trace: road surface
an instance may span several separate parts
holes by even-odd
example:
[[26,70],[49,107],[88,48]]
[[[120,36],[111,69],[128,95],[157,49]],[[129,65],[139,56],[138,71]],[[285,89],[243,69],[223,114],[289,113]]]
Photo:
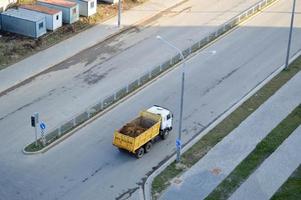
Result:
[[[165,141],[155,144],[153,150],[142,159],[138,160],[127,154],[122,154],[112,146],[112,134],[114,130],[137,115],[140,110],[156,104],[170,108],[174,113],[176,119],[174,125],[178,125],[179,78],[180,73],[179,69],[174,70],[158,80],[111,111],[79,131],[71,137],[44,154],[32,156],[26,156],[21,153],[21,149],[33,139],[33,133],[29,125],[29,115],[36,110],[42,110],[44,120],[52,125],[69,116],[89,102],[109,93],[111,89],[138,70],[140,66],[148,67],[147,62],[140,63],[140,55],[146,55],[154,64],[162,58],[170,57],[172,51],[159,42],[153,39],[155,35],[160,34],[180,46],[190,43],[187,38],[201,36],[190,35],[198,30],[202,32],[215,26],[197,27],[176,23],[183,20],[185,11],[170,19],[162,18],[160,32],[155,28],[159,26],[155,24],[145,30],[152,32],[148,39],[143,39],[139,44],[146,42],[155,45],[149,48],[128,48],[126,52],[122,51],[116,56],[111,58],[101,65],[95,63],[101,62],[101,58],[91,59],[86,74],[78,61],[81,57],[69,59],[70,65],[48,73],[6,95],[1,97],[1,117],[0,175],[0,197],[4,199],[106,199],[125,198],[136,190],[150,171],[175,150],[176,131]],[[187,141],[209,124],[217,117],[236,102],[277,68],[284,63],[284,58],[288,32],[290,5],[284,1],[280,2],[211,46],[206,51],[216,50],[216,55],[201,52],[187,62],[187,71],[186,84],[183,141]],[[295,36],[292,49],[293,54],[299,49],[301,41]],[[117,41],[115,48],[111,42],[103,55],[111,49],[114,53],[117,47],[122,48]],[[131,38],[140,39],[139,34],[128,35],[129,42],[120,42],[125,45],[132,42]],[[296,23],[298,27],[293,34],[298,36],[301,23],[297,14]],[[94,75],[90,73],[97,69],[103,69],[98,78],[93,79]],[[208,5],[211,10],[206,13],[216,14],[215,18],[219,19],[220,13]],[[219,0],[214,5],[226,10],[226,4]],[[113,66],[123,66],[127,73],[118,70],[116,75]],[[114,73],[114,84],[106,85],[106,83]],[[194,30],[187,34],[186,40],[180,30]],[[191,13],[197,13],[199,7],[194,6]],[[112,70],[108,72],[106,66],[111,66]],[[164,20],[172,20],[168,23],[164,25]],[[228,14],[236,10],[228,9]],[[124,54],[133,55],[131,59]],[[236,1],[235,5],[245,1]],[[108,75],[100,81],[102,75]],[[83,60],[85,65],[89,60]],[[34,84],[38,79],[40,84]],[[133,61],[138,65],[131,65]],[[203,7],[200,11],[205,12]],[[118,60],[113,63],[114,58]],[[49,91],[52,87],[56,88]]]

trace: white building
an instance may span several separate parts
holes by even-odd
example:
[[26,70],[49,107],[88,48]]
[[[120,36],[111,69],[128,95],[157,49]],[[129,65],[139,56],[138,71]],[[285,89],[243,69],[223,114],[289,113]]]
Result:
[[85,16],[87,17],[93,15],[97,12],[97,0],[68,0],[71,1],[78,3],[79,7],[79,13],[81,16]]
[[46,18],[46,26],[47,30],[49,30],[53,31],[62,26],[62,11],[38,5],[23,5],[18,8],[21,10],[25,10],[28,12],[38,13],[42,15]]

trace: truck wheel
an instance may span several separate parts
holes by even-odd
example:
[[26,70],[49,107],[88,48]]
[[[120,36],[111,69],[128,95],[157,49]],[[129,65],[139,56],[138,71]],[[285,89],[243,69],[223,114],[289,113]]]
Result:
[[144,153],[144,148],[143,147],[139,148],[137,151],[136,149],[136,154],[135,154],[138,159],[142,157],[143,157]]
[[169,132],[170,131],[166,130],[162,132],[161,135],[160,135],[163,140],[164,140],[168,137],[169,133]]
[[147,142],[149,143],[146,143],[144,149],[145,147],[145,153],[151,152],[150,151],[152,147],[152,143],[151,142]]

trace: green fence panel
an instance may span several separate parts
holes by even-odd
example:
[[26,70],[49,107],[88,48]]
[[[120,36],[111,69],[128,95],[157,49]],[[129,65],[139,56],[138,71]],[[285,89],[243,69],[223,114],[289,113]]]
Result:
[[218,29],[217,32],[217,37],[218,37],[224,33],[224,27],[222,27]]
[[189,56],[191,51],[190,49],[192,49],[190,47],[182,51],[182,53],[184,57],[185,58]]
[[212,33],[208,36],[209,38],[210,43],[212,41],[216,38],[216,33]]
[[172,64],[174,65],[178,63],[181,59],[181,58],[180,54],[178,54],[172,58]]
[[73,123],[73,119],[71,120],[70,121],[66,123],[61,126],[61,134],[63,134],[69,131],[74,127]]
[[108,97],[103,101],[103,109],[104,109],[108,107],[114,103],[115,97],[114,96],[116,95],[112,95]]
[[118,100],[126,96],[127,94],[127,87],[125,87],[116,92],[116,100]]
[[173,65],[170,64],[170,60],[169,60],[165,62],[161,65],[162,71],[164,71],[171,67]]
[[97,103],[99,104],[94,105],[91,109],[91,114],[93,115],[95,113],[101,112],[103,110],[102,107],[102,102]]
[[160,66],[159,66],[155,68],[151,71],[151,78],[154,78],[158,76],[161,72]]
[[45,135],[45,137],[46,143],[50,143],[56,139],[58,137],[59,133],[59,129],[56,129],[51,132]]
[[78,115],[75,119],[75,121],[77,125],[82,123],[88,120],[89,118],[88,113],[86,112],[83,113]]
[[135,90],[139,87],[139,80],[136,80],[134,81],[128,85],[128,91],[129,93],[134,91]]
[[195,51],[199,50],[199,44],[201,43],[198,42],[194,44],[191,48],[191,52],[197,52]]
[[203,39],[199,42],[199,47],[201,48],[207,44],[209,40],[209,38],[207,37]]
[[147,74],[143,75],[140,79],[140,84],[142,85],[146,83],[150,80],[150,76],[148,72]]

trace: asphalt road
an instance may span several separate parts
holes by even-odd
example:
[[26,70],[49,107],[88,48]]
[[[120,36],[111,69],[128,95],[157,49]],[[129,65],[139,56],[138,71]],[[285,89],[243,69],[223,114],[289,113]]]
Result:
[[[137,115],[140,110],[156,104],[170,108],[175,113],[175,128],[178,124],[179,78],[179,69],[174,70],[158,80],[111,111],[46,153],[34,156],[24,156],[21,152],[22,147],[33,139],[33,134],[31,128],[27,126],[28,116],[38,108],[50,113],[46,120],[53,124],[76,111],[86,103],[99,97],[100,91],[106,94],[102,87],[110,88],[117,85],[111,83],[111,87],[104,84],[109,78],[91,85],[83,85],[84,75],[84,67],[75,64],[68,68],[50,72],[26,85],[1,98],[0,103],[2,116],[0,123],[1,130],[0,163],[0,199],[114,199],[118,197],[127,197],[130,193],[135,191],[146,175],[165,158],[174,152],[175,146],[176,130],[167,140],[156,143],[153,150],[142,159],[137,161],[133,156],[121,153],[112,146],[112,132]],[[251,89],[264,79],[278,67],[284,63],[284,58],[288,32],[290,5],[284,0],[252,19],[240,28],[225,37],[211,46],[205,51],[217,51],[216,56],[201,52],[187,62],[186,84],[183,140],[186,141],[197,134],[213,120],[241,98]],[[137,62],[141,59],[135,59],[124,58],[125,54],[132,55],[144,55],[151,60],[158,61],[171,55],[168,49],[153,38],[156,33],[171,39],[177,44],[187,45],[188,38],[199,36],[193,30],[205,31],[215,26],[197,27],[182,25],[171,27],[170,25],[182,19],[185,12],[173,17],[162,18],[165,23],[170,22],[169,26],[162,22],[163,29],[168,32],[156,31],[156,24],[144,30],[152,33],[148,40],[143,38],[138,44],[148,42],[154,45],[148,49],[141,48],[136,49],[128,48],[127,53],[123,51],[100,66],[94,63],[96,69],[107,66],[113,66],[112,60],[117,59],[116,66],[121,65],[128,71],[127,76],[120,70],[117,75],[112,69],[115,84],[122,83],[125,77],[131,77],[138,68],[128,62]],[[36,99],[32,97],[41,92],[46,87],[58,87]],[[299,49],[301,42],[296,36],[293,43],[293,54]],[[297,13],[295,22],[299,28],[295,30],[294,35],[299,34],[301,22]],[[188,29],[192,27],[185,40],[181,30]],[[127,36],[130,42],[131,37],[139,38],[139,33]],[[223,4],[222,9],[227,6],[220,1],[216,1],[215,6]],[[20,102],[29,102],[17,109]],[[192,10],[199,8],[193,5]],[[34,83],[39,80],[39,84]]]
[[[214,30],[221,24],[244,10],[260,0],[253,0],[246,2],[243,0],[222,0],[206,1],[192,0],[184,3],[173,9],[156,20],[142,26],[135,28],[83,52],[67,60],[56,66],[22,86],[17,88],[9,93],[0,97],[0,127],[6,127],[5,131],[11,134],[15,132],[26,131],[28,138],[27,143],[33,139],[29,135],[32,131],[28,124],[28,117],[34,112],[39,112],[49,128],[51,128],[79,113],[89,106],[97,102],[118,89],[135,80],[149,70],[164,62],[177,53],[168,47],[160,45],[162,43],[154,37],[158,34],[170,39],[173,43],[183,49],[206,36]],[[11,129],[8,125],[17,122],[18,125]]]

